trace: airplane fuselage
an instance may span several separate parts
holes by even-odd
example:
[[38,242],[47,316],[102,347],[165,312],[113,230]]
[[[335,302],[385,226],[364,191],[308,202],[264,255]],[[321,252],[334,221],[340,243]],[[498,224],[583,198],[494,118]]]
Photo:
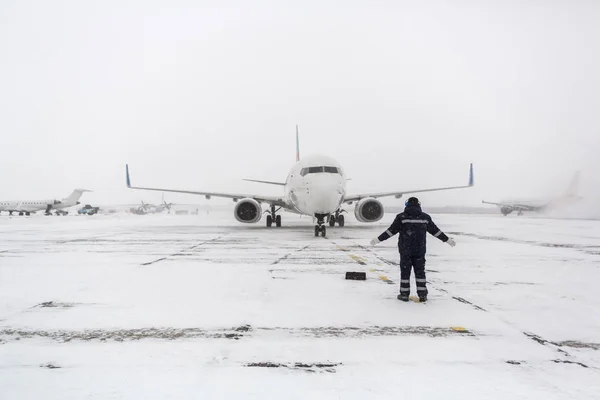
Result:
[[0,201],[0,211],[17,212],[34,212],[47,209],[48,205],[52,205],[54,202],[54,200],[46,200],[38,201],[27,200],[23,201]]
[[11,213],[15,212],[20,213],[33,213],[44,210],[48,212],[52,209],[59,210],[79,204],[79,200],[83,192],[88,191],[84,189],[75,189],[71,195],[61,200],[52,199],[50,200],[35,200],[13,201],[0,201],[0,212],[5,211]]
[[287,178],[285,188],[285,197],[298,213],[312,216],[333,214],[338,211],[346,196],[346,179],[341,165],[335,160],[329,157],[321,156],[314,156],[304,158],[293,166]]

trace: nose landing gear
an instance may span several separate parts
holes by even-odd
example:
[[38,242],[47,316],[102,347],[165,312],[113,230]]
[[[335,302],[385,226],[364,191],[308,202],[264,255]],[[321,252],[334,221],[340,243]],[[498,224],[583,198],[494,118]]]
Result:
[[315,216],[317,219],[317,224],[315,227],[315,237],[318,237],[320,234],[322,237],[326,237],[326,227],[324,224],[324,220],[326,215],[322,214],[316,214]]

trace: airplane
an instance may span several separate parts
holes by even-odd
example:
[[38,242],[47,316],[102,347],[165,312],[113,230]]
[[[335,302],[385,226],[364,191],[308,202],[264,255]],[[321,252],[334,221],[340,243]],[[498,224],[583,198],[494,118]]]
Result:
[[56,215],[62,214],[63,215],[68,214],[63,209],[80,204],[78,200],[84,192],[90,192],[90,190],[82,189],[75,189],[69,196],[59,200],[54,199],[50,200],[14,201],[0,201],[0,212],[5,211],[9,213],[12,217],[13,212],[17,212],[20,216],[25,215],[29,216],[30,214],[38,211],[45,210],[45,215],[50,215],[52,209],[56,210]]
[[137,207],[133,207],[128,210],[133,214],[140,215],[145,215],[147,214],[157,206],[148,203],[144,203],[144,201],[141,201],[141,205]]
[[154,212],[156,213],[160,213],[165,211],[166,209],[169,214],[171,212],[171,208],[173,205],[173,203],[167,203],[164,199],[164,193],[163,193],[161,201],[163,202],[157,206],[155,206],[155,208]]
[[499,202],[492,202],[482,201],[483,204],[495,205],[499,207],[501,213],[506,216],[516,211],[518,215],[523,215],[523,212],[533,212],[542,213],[555,208],[571,204],[581,199],[577,194],[579,183],[580,172],[575,172],[567,189],[563,195],[550,200],[518,200]]
[[162,203],[158,205],[141,202],[141,206],[137,207],[130,208],[130,212],[134,214],[141,215],[161,213],[167,210],[169,214],[174,203],[167,203],[164,199],[164,195],[163,193]]
[[470,165],[469,185],[426,189],[421,189],[375,193],[346,194],[346,177],[344,169],[337,161],[329,157],[317,155],[300,159],[298,129],[296,125],[296,162],[289,172],[285,182],[260,181],[247,179],[248,181],[280,186],[284,189],[281,196],[267,196],[250,194],[154,188],[134,186],[131,183],[128,164],[126,164],[126,186],[130,189],[157,191],[202,195],[207,199],[214,197],[231,198],[235,203],[234,216],[239,223],[258,223],[263,215],[262,203],[268,204],[266,223],[267,227],[274,225],[279,228],[282,223],[281,215],[277,213],[283,209],[291,212],[316,218],[317,223],[314,228],[315,237],[326,236],[325,218],[327,218],[330,226],[344,226],[345,222],[342,205],[356,203],[354,214],[357,220],[364,223],[377,222],[384,217],[384,208],[378,198],[392,196],[399,198],[407,194],[466,188],[473,187],[473,164]]

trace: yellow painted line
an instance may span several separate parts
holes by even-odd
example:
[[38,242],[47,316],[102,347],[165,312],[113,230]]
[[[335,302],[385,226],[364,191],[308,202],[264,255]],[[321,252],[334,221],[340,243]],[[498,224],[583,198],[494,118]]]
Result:
[[366,260],[358,256],[351,254],[348,255],[352,258],[352,259],[360,264],[366,264]]
[[[366,259],[363,258],[355,255],[353,254],[349,254],[349,257],[353,259],[356,262],[362,265],[367,265],[367,263]],[[350,250],[341,246],[336,244],[336,247],[340,250],[345,252],[349,252]]]
[[393,280],[392,282],[388,277],[384,275],[380,275],[379,278],[383,281],[389,284],[393,284]]
[[456,327],[451,327],[451,331],[452,330],[456,332],[462,332],[464,333],[469,331],[467,329],[463,327],[455,326]]

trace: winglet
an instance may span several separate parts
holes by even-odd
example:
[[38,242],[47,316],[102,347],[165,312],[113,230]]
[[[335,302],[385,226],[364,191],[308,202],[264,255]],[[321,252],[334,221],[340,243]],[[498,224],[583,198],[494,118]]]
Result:
[[296,161],[297,163],[300,159],[299,139],[299,137],[298,124],[297,126],[296,124]]
[[471,162],[470,166],[469,181],[468,187],[469,186],[471,187],[474,186],[474,176],[473,169],[473,165]]
[[126,184],[128,188],[131,188],[130,177],[129,173],[128,164],[126,164]]

